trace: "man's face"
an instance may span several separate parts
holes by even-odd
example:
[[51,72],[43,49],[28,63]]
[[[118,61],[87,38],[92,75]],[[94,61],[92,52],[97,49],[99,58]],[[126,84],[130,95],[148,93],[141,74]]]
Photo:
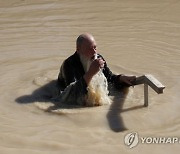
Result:
[[91,59],[94,55],[95,53],[96,55],[96,43],[93,37],[89,39],[84,41],[81,46],[80,48],[81,52],[81,54],[88,58],[89,59]]

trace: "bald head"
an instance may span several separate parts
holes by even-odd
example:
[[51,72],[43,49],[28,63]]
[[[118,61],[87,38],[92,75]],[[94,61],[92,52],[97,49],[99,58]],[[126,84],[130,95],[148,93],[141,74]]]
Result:
[[96,52],[96,43],[94,38],[91,34],[87,33],[83,34],[82,34],[77,38],[76,43],[76,47],[78,54],[82,54],[87,57],[89,58],[89,57],[94,55]]
[[76,43],[77,50],[84,42],[90,42],[94,40],[94,38],[91,34],[87,33],[83,34],[82,34],[77,38]]

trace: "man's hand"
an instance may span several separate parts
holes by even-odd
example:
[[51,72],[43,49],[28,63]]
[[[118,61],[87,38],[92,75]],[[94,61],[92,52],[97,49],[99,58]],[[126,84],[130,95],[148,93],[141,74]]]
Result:
[[96,59],[92,62],[88,71],[84,76],[84,78],[87,84],[88,85],[93,76],[98,72],[99,72],[100,69],[104,67],[104,63],[106,62],[101,59],[103,58],[99,58],[97,59]]
[[97,58],[99,59],[96,59],[92,62],[88,71],[88,73],[92,75],[92,76],[96,74],[98,71],[99,73],[100,68],[103,68],[104,66],[105,61],[102,60],[102,58]]
[[128,86],[132,86],[133,84],[131,83],[135,82],[136,78],[136,76],[130,76],[122,75],[119,77],[119,81],[122,83],[126,83]]

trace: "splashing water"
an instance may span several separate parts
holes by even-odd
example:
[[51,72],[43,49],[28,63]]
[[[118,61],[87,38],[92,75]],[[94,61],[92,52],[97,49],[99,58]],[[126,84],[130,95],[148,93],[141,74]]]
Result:
[[[111,102],[111,100],[108,95],[109,91],[108,90],[108,84],[107,80],[102,71],[102,69],[100,69],[98,73],[94,75],[90,82],[90,85],[89,83],[87,90],[88,88],[88,93],[86,99],[86,106],[98,106],[106,104],[110,104]],[[94,60],[97,59],[97,54],[94,56]]]

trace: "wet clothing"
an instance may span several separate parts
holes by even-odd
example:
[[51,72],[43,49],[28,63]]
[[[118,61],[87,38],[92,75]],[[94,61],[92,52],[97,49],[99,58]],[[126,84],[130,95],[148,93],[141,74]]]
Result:
[[[60,94],[59,96],[60,102],[68,104],[70,104],[85,105],[85,96],[87,93],[87,85],[83,77],[85,73],[83,66],[80,60],[80,57],[76,51],[75,53],[64,61],[60,69],[59,75],[58,78],[58,85],[60,89]],[[119,79],[118,79],[120,75],[117,75],[113,74],[107,66],[107,63],[105,62],[103,70],[102,71],[105,76],[107,79],[108,83],[110,83],[114,84],[117,88],[120,88],[124,85],[120,84]],[[99,54],[98,53],[98,58],[102,58],[105,61],[104,58]]]

